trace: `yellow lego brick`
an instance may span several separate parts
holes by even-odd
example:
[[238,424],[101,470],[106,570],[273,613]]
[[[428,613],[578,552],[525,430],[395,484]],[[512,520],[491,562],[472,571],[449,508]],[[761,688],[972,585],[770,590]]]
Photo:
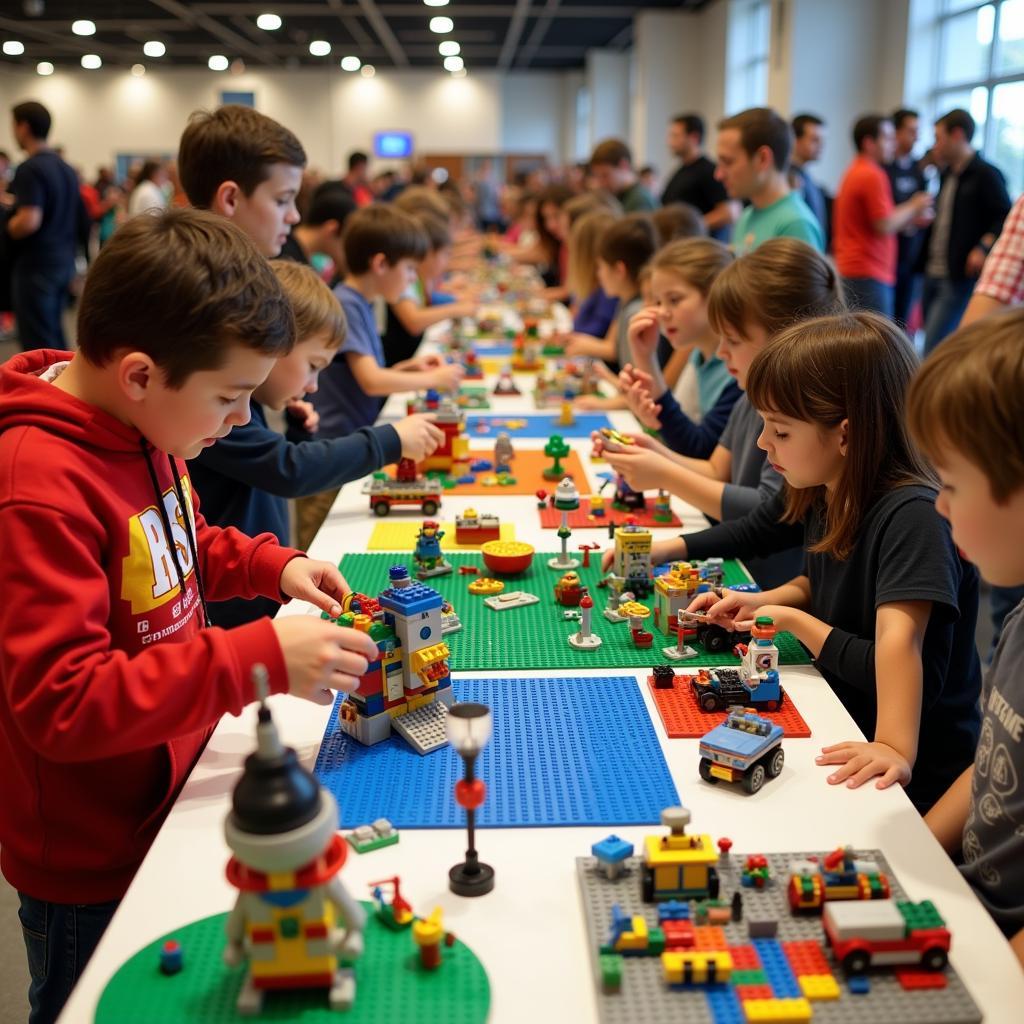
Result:
[[410,667],[415,674],[419,674],[429,666],[450,657],[450,651],[446,643],[442,643],[431,645],[414,652],[410,658]]
[[812,1019],[812,1010],[810,1002],[803,998],[790,998],[786,999],[750,999],[742,1003],[747,1024],[802,1024]]
[[719,855],[714,841],[709,834],[689,834],[681,836],[649,836],[645,838],[646,862],[653,867],[662,864],[684,865],[691,864],[717,864]]
[[[415,546],[421,520],[408,521],[384,521],[376,523],[366,547],[366,551],[377,551],[412,552]],[[442,522],[441,527],[446,533],[441,543],[443,551],[478,551],[481,545],[477,543],[465,545],[457,543],[455,539],[455,526],[453,522]],[[511,522],[502,522],[499,528],[501,541],[515,541],[515,524]]]
[[431,691],[431,693],[409,699],[407,703],[407,707],[410,712],[415,710],[420,707],[430,703],[435,699],[435,693]]
[[683,950],[685,951],[666,951],[661,954],[663,976],[666,984],[684,985],[684,975],[688,966],[695,984],[702,984],[707,982],[713,972],[716,982],[728,981],[732,974],[734,964],[730,953],[721,950],[713,951]]
[[837,1000],[840,995],[839,985],[831,974],[825,975],[808,975],[800,976],[798,980],[804,997],[809,1000],[816,1001]]

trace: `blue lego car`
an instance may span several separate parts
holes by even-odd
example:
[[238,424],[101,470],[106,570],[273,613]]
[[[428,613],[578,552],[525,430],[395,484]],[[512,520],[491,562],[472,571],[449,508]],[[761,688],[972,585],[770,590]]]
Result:
[[770,720],[740,709],[732,709],[724,722],[705,734],[699,745],[700,760],[699,773],[705,781],[714,784],[720,781],[741,782],[747,792],[753,794],[761,789],[766,779],[778,777],[784,765],[784,753],[781,745],[784,732],[783,728]]

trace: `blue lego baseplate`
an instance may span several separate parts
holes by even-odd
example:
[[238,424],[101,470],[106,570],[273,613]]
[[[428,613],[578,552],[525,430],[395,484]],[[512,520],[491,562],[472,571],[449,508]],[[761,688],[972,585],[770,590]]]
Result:
[[[472,441],[481,437],[491,439],[501,432],[508,433],[511,439],[522,438],[547,438],[555,434],[564,438],[575,439],[590,438],[591,432],[612,426],[606,414],[574,412],[574,423],[571,427],[558,425],[559,408],[553,408],[546,412],[531,414],[501,414],[496,412],[467,415],[465,435]],[[500,421],[511,421],[522,426],[508,427]],[[488,431],[481,431],[476,427],[480,423],[488,425]]]
[[[478,762],[478,773],[488,786],[487,799],[478,816],[478,825],[496,827],[658,824],[662,808],[679,804],[679,798],[634,676],[596,676],[576,678],[461,678],[452,683],[457,700],[485,703],[493,710],[493,736]],[[422,757],[396,736],[367,748],[344,733],[338,724],[339,696],[316,761],[315,777],[339,799],[342,828],[351,828],[384,816],[398,828],[462,828],[466,819],[453,798],[454,785],[463,775],[463,762],[449,747]],[[628,766],[628,784],[624,784],[620,766]]]

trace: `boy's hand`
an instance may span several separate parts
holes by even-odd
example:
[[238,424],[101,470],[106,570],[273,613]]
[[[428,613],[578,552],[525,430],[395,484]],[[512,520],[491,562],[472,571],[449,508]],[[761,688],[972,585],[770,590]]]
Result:
[[[653,542],[651,548],[651,562],[652,566],[660,565],[666,562],[684,560],[686,559],[686,547],[685,542],[680,536],[668,539]],[[607,573],[611,568],[614,558],[614,548],[609,548],[601,554],[601,573]]]
[[834,785],[846,782],[848,788],[856,788],[876,776],[881,776],[876,783],[876,789],[885,789],[897,782],[905,786],[911,779],[911,766],[905,757],[889,745],[879,742],[854,742],[850,741],[823,747],[822,752],[815,760],[818,765],[841,765],[839,769],[828,776],[828,782]]
[[443,393],[456,391],[464,375],[464,370],[462,366],[457,364],[446,364],[437,367],[431,371],[432,379],[431,386]]
[[421,372],[429,372],[443,365],[444,361],[438,354],[426,354],[409,359],[403,364],[402,368],[412,371]]
[[352,691],[358,684],[358,678],[365,673],[371,661],[380,657],[377,645],[366,633],[309,616],[295,616],[276,619],[272,624],[281,648],[288,676],[289,692],[293,695],[321,704],[331,703],[330,690]]
[[632,490],[641,491],[663,487],[666,475],[674,465],[661,453],[636,445],[626,448],[618,447],[610,448],[606,443],[602,453],[605,459],[617,474],[621,475]]
[[655,358],[660,333],[658,309],[654,306],[647,306],[635,314],[630,320],[628,330],[628,339],[635,362],[645,367]]
[[342,612],[339,602],[351,589],[336,566],[328,562],[299,557],[293,559],[286,564],[279,581],[280,590],[287,596],[306,601],[335,618]]
[[651,398],[650,390],[640,381],[636,381],[625,391],[625,398],[630,409],[636,418],[643,426],[653,430],[659,430],[661,426],[660,413],[663,407]]
[[444,440],[444,432],[436,424],[432,423],[427,414],[413,414],[394,424],[401,440],[401,453],[403,458],[410,458],[418,462],[435,451]]
[[286,411],[291,419],[309,433],[314,433],[318,428],[320,417],[312,403],[301,399],[295,399],[287,404]]

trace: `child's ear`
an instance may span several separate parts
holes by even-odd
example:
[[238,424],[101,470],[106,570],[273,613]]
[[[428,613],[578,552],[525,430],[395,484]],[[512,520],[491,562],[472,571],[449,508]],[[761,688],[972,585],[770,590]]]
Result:
[[117,363],[117,381],[123,393],[131,400],[137,402],[143,401],[163,378],[158,368],[150,356],[142,352],[134,351],[122,356]]
[[849,420],[844,418],[840,425],[840,435],[839,439],[840,447],[840,454],[844,457],[848,454],[849,440]]
[[376,253],[371,258],[369,266],[372,273],[380,275],[391,269],[391,265],[388,261],[385,253]]
[[239,185],[231,180],[221,182],[217,189],[210,205],[211,211],[226,217],[233,217],[237,211],[239,202],[243,194]]
[[614,265],[616,273],[623,278],[627,278],[630,276],[627,268],[625,262],[621,260],[617,260]]

